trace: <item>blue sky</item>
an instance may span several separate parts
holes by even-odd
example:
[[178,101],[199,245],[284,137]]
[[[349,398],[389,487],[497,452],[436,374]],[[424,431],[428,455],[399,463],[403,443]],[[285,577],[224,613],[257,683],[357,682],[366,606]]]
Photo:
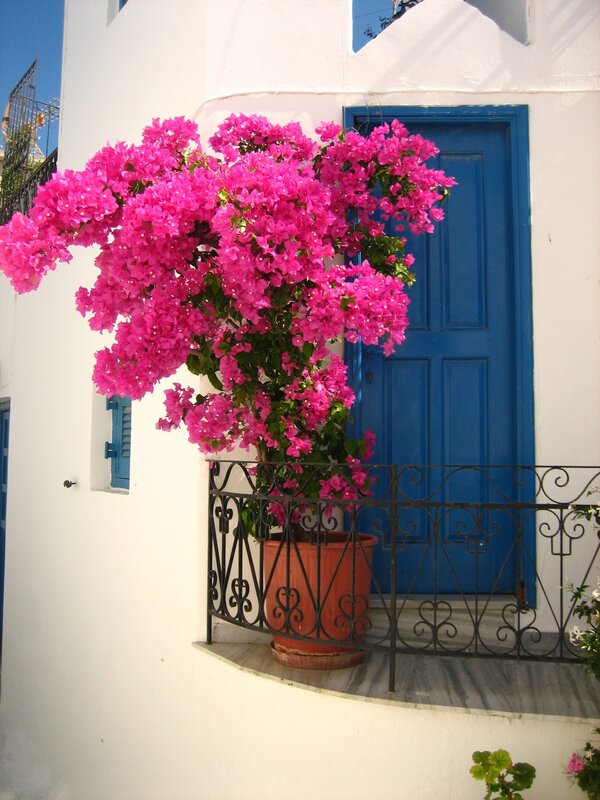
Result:
[[353,48],[355,51],[361,48],[364,44],[370,40],[364,33],[366,29],[370,27],[375,33],[379,32],[381,27],[380,18],[389,18],[392,13],[392,0],[353,0],[352,6],[353,20]]
[[0,0],[0,114],[3,114],[10,92],[33,61],[38,58],[37,83],[36,98],[45,102],[60,98],[60,77],[62,54],[62,33],[64,0]]

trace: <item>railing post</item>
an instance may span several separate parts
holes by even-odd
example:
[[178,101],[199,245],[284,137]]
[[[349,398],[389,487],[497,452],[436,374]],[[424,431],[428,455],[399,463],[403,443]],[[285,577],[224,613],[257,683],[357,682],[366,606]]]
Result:
[[398,517],[397,503],[398,499],[398,466],[391,466],[390,489],[390,568],[391,572],[390,579],[390,637],[389,660],[389,681],[388,692],[395,692],[396,655],[397,637],[397,551]]
[[213,558],[212,556],[213,536],[212,532],[214,523],[213,518],[213,489],[212,470],[213,462],[209,462],[208,513],[208,517],[207,521],[208,527],[207,544],[208,548],[207,559],[207,592],[206,596],[207,602],[207,644],[213,644],[212,631],[212,616],[211,611],[212,605],[211,588],[211,580],[213,573]]
[[560,526],[559,533],[559,541],[560,545],[559,550],[560,555],[559,572],[559,626],[560,630],[559,637],[559,656],[562,658],[564,654],[564,642],[566,622],[565,622],[564,599],[564,587],[565,583],[564,562],[564,557],[565,517],[562,507],[559,511],[559,522]]

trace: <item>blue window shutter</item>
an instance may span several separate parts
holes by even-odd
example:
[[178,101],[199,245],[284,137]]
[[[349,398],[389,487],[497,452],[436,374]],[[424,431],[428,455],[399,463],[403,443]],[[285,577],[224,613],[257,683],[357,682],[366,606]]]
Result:
[[105,457],[111,459],[111,486],[118,488],[129,488],[131,443],[131,400],[127,397],[119,397],[115,395],[107,400],[107,409],[112,411],[112,441],[105,444]]
[[0,649],[1,651],[2,639],[3,609],[6,536],[7,491],[8,471],[9,422],[10,410],[10,402],[6,400],[0,400]]

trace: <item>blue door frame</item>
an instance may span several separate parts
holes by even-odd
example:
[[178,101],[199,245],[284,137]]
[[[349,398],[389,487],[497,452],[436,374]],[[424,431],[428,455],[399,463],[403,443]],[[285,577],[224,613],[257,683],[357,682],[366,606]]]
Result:
[[8,451],[10,408],[10,402],[6,400],[0,400],[0,653],[2,642],[4,585],[5,559],[6,533],[7,501],[8,466]]
[[[534,464],[534,427],[528,135],[528,109],[524,106],[472,106],[464,107],[434,107],[352,108],[345,111],[345,126],[367,131],[376,125],[398,117],[410,130],[442,141],[442,166],[453,175],[452,162],[454,155],[463,183],[488,181],[486,225],[502,213],[505,235],[494,232],[496,244],[505,250],[500,256],[506,275],[500,294],[487,290],[486,301],[496,318],[494,363],[506,361],[511,385],[491,384],[488,392],[496,406],[478,408],[476,400],[466,414],[478,416],[485,433],[485,446],[448,422],[448,409],[438,399],[444,380],[462,404],[468,402],[487,369],[487,362],[465,344],[480,328],[485,339],[489,321],[478,300],[479,277],[464,275],[465,293],[455,291],[455,300],[439,299],[428,279],[419,286],[419,262],[447,258],[460,274],[461,265],[450,255],[439,255],[448,244],[443,222],[435,237],[421,237],[409,243],[416,256],[417,287],[412,291],[413,330],[409,329],[406,346],[398,351],[399,361],[387,361],[359,343],[346,349],[349,377],[357,393],[353,435],[359,435],[375,421],[386,438],[376,452],[376,461],[401,462]],[[399,433],[389,433],[397,424],[385,427],[381,421],[384,411],[371,412],[378,391],[387,393],[389,408],[421,403],[418,386],[422,385],[422,397],[433,395],[439,408],[427,413],[426,435],[398,426]],[[472,321],[454,324],[446,317],[433,334],[425,318],[434,304],[455,306]],[[461,220],[454,206],[452,226],[468,226],[482,197],[464,186],[454,192],[467,216]],[[375,557],[375,570],[381,587],[386,590],[386,556],[381,553]],[[443,376],[432,382],[427,360],[429,354],[446,365]],[[455,328],[452,351],[444,353],[444,330]],[[507,569],[503,586],[497,586],[495,591],[510,591],[516,577]],[[426,576],[411,585],[414,592],[431,592]],[[532,571],[524,577],[530,601],[534,596],[534,576]],[[526,532],[528,552],[534,552],[535,532],[533,525]],[[422,565],[427,559],[415,547],[413,561]],[[411,570],[411,557],[402,556],[403,569]],[[450,578],[446,587],[436,582],[437,590],[452,592]],[[494,408],[503,409],[502,401],[510,414],[494,413]],[[432,342],[442,350],[427,354]],[[488,448],[489,435],[495,438],[495,444]],[[506,394],[505,400],[497,400],[498,392]],[[400,447],[395,447],[394,438],[401,437]],[[403,586],[409,577],[397,576]],[[500,182],[498,197],[492,187]],[[368,384],[380,382],[379,391]],[[479,151],[488,148],[484,158]],[[467,332],[461,340],[461,327]]]

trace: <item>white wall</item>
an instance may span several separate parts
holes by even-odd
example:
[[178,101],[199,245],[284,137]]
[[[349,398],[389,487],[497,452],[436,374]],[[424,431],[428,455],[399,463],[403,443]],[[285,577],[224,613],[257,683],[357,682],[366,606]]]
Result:
[[505,0],[501,3],[491,0],[469,0],[470,3],[497,23],[504,30],[509,33],[518,41],[524,44],[528,43],[529,37],[530,0]]
[[[587,724],[545,720],[542,738],[534,720],[407,709],[309,693],[240,672],[190,647],[204,632],[206,475],[202,462],[182,434],[163,434],[153,428],[161,409],[160,391],[135,405],[131,489],[128,495],[92,490],[93,393],[90,379],[93,352],[102,344],[73,309],[72,296],[79,284],[91,281],[89,253],[51,275],[39,293],[16,300],[0,279],[0,395],[12,399],[8,533],[1,715],[6,735],[4,782],[29,781],[29,796],[42,788],[65,800],[181,800],[289,797],[476,798],[483,793],[467,774],[471,750],[505,745],[541,772],[531,800],[569,797],[562,769],[568,754],[589,734]],[[426,0],[355,55],[352,51],[348,1],[245,0],[133,0],[109,22],[109,0],[67,0],[60,150],[62,167],[78,167],[107,140],[135,138],[150,118],[181,114],[197,118],[206,136],[231,111],[259,112],[310,126],[324,118],[340,119],[344,105],[527,103],[530,107],[531,175],[535,345],[536,430],[538,461],[597,463],[600,451],[598,286],[599,58],[600,8],[595,0],[536,0],[529,47],[519,44],[463,0]],[[310,777],[302,769],[319,754]],[[61,485],[66,478],[80,482],[68,491]]]

